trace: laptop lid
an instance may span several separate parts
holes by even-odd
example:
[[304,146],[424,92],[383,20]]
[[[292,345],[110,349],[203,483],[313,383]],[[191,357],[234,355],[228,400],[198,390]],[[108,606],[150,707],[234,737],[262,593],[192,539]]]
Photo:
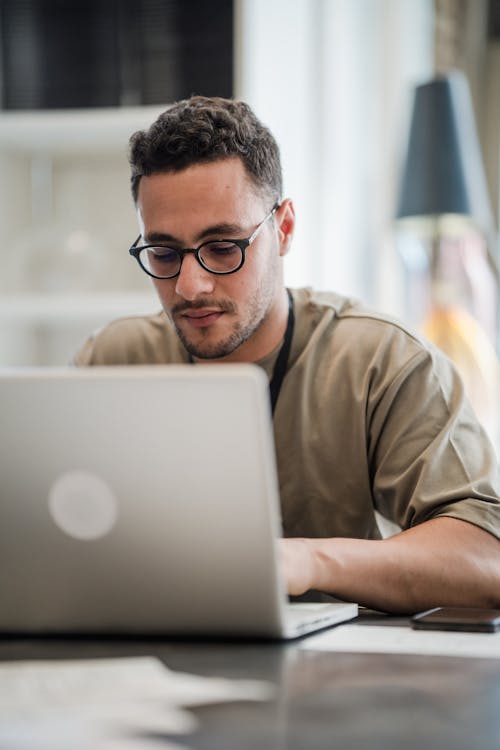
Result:
[[284,616],[286,599],[277,564],[276,538],[280,536],[279,498],[267,380],[258,366],[212,364],[192,366],[17,370],[0,372],[0,482],[1,490],[0,557],[0,630],[22,632],[92,632],[272,636],[294,635],[286,631]]

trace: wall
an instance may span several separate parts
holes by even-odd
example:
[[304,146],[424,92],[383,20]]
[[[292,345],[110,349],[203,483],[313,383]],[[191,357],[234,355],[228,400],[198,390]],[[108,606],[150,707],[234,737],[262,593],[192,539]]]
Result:
[[[400,157],[404,145],[411,87],[432,73],[432,0],[410,3],[385,0],[236,0],[235,39],[236,95],[248,100],[277,136],[284,157],[286,193],[294,198],[298,217],[296,243],[286,262],[287,282],[292,286],[308,284],[357,296],[388,311],[400,313],[402,288],[399,259],[394,244],[393,218]],[[160,107],[57,114],[0,115],[0,222],[3,238],[0,257],[6,272],[0,280],[0,363],[64,363],[86,332],[116,314],[154,309],[156,303],[146,278],[137,272],[127,250],[136,235],[136,222],[128,190],[126,146],[130,132],[151,122]],[[61,273],[43,274],[43,268],[59,268]]]

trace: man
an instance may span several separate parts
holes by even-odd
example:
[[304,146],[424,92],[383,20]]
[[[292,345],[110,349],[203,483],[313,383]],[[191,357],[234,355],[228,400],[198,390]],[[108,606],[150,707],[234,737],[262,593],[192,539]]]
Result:
[[[148,131],[136,133],[131,140],[132,189],[141,233],[131,252],[152,278],[163,308],[162,314],[113,322],[88,341],[75,360],[78,365],[220,362],[254,362],[263,367],[270,377],[285,540],[282,544],[283,567],[290,594],[299,595],[314,589],[385,611],[410,612],[434,606],[500,606],[500,487],[496,456],[464,397],[462,384],[446,358],[398,324],[340,296],[303,289],[288,293],[283,282],[283,260],[291,245],[296,217],[291,199],[282,199],[280,156],[275,140],[244,103],[197,97],[177,103],[160,116]],[[374,509],[404,529],[388,539],[381,539]]]

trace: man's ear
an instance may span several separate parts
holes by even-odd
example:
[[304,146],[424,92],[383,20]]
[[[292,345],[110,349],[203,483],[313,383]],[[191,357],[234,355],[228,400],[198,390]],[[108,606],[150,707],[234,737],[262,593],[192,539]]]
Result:
[[278,235],[280,255],[282,257],[286,255],[290,249],[293,237],[295,225],[295,212],[291,199],[284,199],[281,203],[276,213],[276,222],[278,231]]

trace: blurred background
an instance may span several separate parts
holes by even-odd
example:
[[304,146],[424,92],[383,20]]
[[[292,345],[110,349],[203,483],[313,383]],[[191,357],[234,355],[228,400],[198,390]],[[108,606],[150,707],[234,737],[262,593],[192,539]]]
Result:
[[[147,126],[172,101],[196,93],[244,98],[276,135],[282,151],[286,195],[294,198],[298,220],[296,240],[286,263],[286,281],[291,286],[311,285],[352,295],[417,327],[458,361],[477,410],[495,439],[498,435],[498,243],[500,148],[500,0],[56,0],[0,0],[0,365],[65,365],[91,330],[120,315],[152,312],[158,308],[150,285],[127,252],[138,232],[130,193],[126,145],[131,132]],[[436,202],[428,205],[425,199],[436,191]]]

